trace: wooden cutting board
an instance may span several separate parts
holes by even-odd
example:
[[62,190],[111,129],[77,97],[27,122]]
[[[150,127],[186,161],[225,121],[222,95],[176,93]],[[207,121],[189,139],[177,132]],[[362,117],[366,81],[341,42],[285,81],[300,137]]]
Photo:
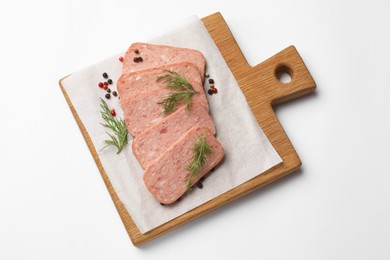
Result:
[[[121,202],[104,170],[89,136],[70,100],[62,84],[62,79],[59,83],[68,104],[89,148],[123,222],[133,244],[139,246],[160,236],[211,211],[297,170],[300,166],[301,162],[291,143],[274,113],[272,106],[304,95],[315,90],[315,83],[295,47],[291,46],[285,49],[263,62],[253,67],[248,64],[221,14],[216,13],[202,19],[202,20],[240,86],[257,121],[273,146],[280,156],[283,162],[252,179],[190,211],[144,234],[140,232],[125,207]],[[279,73],[288,73],[291,77],[291,81],[283,84],[278,78]]]

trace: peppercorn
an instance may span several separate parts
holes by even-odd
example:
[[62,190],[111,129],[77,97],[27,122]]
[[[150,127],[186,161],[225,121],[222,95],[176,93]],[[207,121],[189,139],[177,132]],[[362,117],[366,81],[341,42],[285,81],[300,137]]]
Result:
[[210,84],[214,84],[214,80],[212,79],[210,79],[208,80]]
[[198,182],[197,185],[198,188],[201,189],[203,188],[203,186],[202,182]]
[[123,62],[124,58],[121,56],[120,58],[119,56],[119,61],[122,62]]
[[136,50],[135,48],[134,53],[139,54],[139,50],[137,48]]
[[105,72],[102,74],[103,78],[107,79],[108,78],[108,74]]
[[107,82],[108,84],[112,84],[113,83],[112,79],[108,79]]
[[113,116],[117,116],[116,115],[115,109],[112,109],[111,111],[111,115]]
[[111,96],[108,92],[105,96],[106,99],[110,99]]
[[111,89],[109,87],[107,90],[108,93],[111,93]]
[[213,94],[213,90],[211,89],[209,89],[208,92],[209,95],[212,95]]
[[210,88],[214,88],[216,86],[213,84],[214,83],[210,84]]
[[139,62],[142,62],[143,60],[143,58],[139,56],[140,57],[135,57],[134,56],[133,61],[137,63]]
[[107,86],[108,86],[108,82],[104,82],[103,84]]
[[117,92],[115,91],[112,92],[113,96],[117,97],[115,96],[117,96]]
[[108,85],[103,84],[103,87],[101,87],[105,90],[109,89],[108,88]]
[[213,88],[212,91],[215,95],[218,91],[217,88]]
[[210,76],[209,73],[206,72],[205,75],[206,79],[207,78]]
[[103,86],[103,82],[99,82],[98,85],[101,89]]

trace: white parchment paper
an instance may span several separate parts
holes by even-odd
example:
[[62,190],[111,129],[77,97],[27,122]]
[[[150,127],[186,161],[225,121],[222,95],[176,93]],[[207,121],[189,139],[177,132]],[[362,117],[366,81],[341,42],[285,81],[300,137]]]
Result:
[[[152,196],[143,183],[143,170],[134,156],[131,149],[131,141],[118,156],[114,147],[101,150],[107,138],[104,127],[98,123],[102,122],[100,112],[100,102],[99,97],[104,97],[105,91],[97,87],[97,83],[103,80],[102,73],[106,71],[114,83],[111,87],[112,91],[116,89],[115,84],[120,75],[122,63],[117,60],[124,52],[107,59],[99,63],[75,73],[65,79],[63,85],[88,133],[97,151],[103,166],[117,194],[141,232],[144,233],[163,224],[253,178],[282,161],[257,123],[235,79],[204,25],[197,17],[191,17],[160,37],[145,42],[197,49],[204,54],[207,62],[207,71],[214,80],[219,93],[211,96],[207,95],[210,107],[210,113],[215,123],[217,131],[217,137],[225,149],[225,157],[223,163],[203,181],[203,189],[196,188],[179,202],[169,206],[161,206]],[[117,98],[112,97],[107,103],[117,111],[118,117],[123,115]],[[204,85],[207,92],[208,83]]]

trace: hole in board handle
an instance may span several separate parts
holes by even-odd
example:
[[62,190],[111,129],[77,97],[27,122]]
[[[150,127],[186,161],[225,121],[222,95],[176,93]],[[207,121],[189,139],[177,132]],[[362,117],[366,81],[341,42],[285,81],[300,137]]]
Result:
[[292,70],[287,65],[281,64],[283,65],[279,65],[275,70],[275,75],[278,80],[282,83],[286,84],[291,82],[292,80],[293,75],[292,74]]

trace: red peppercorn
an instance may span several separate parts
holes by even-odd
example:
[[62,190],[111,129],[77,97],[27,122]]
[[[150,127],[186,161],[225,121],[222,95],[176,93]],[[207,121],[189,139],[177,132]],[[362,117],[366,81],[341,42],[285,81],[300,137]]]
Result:
[[101,82],[99,82],[98,85],[101,89],[103,87],[103,83]]
[[115,109],[112,109],[111,111],[111,115],[113,116],[117,116],[116,115]]
[[103,84],[102,88],[105,90],[107,90],[108,86],[108,85]]
[[212,88],[213,93],[216,94],[218,92],[217,88]]
[[120,58],[119,56],[119,61],[122,62],[123,62],[124,58],[121,56]]

